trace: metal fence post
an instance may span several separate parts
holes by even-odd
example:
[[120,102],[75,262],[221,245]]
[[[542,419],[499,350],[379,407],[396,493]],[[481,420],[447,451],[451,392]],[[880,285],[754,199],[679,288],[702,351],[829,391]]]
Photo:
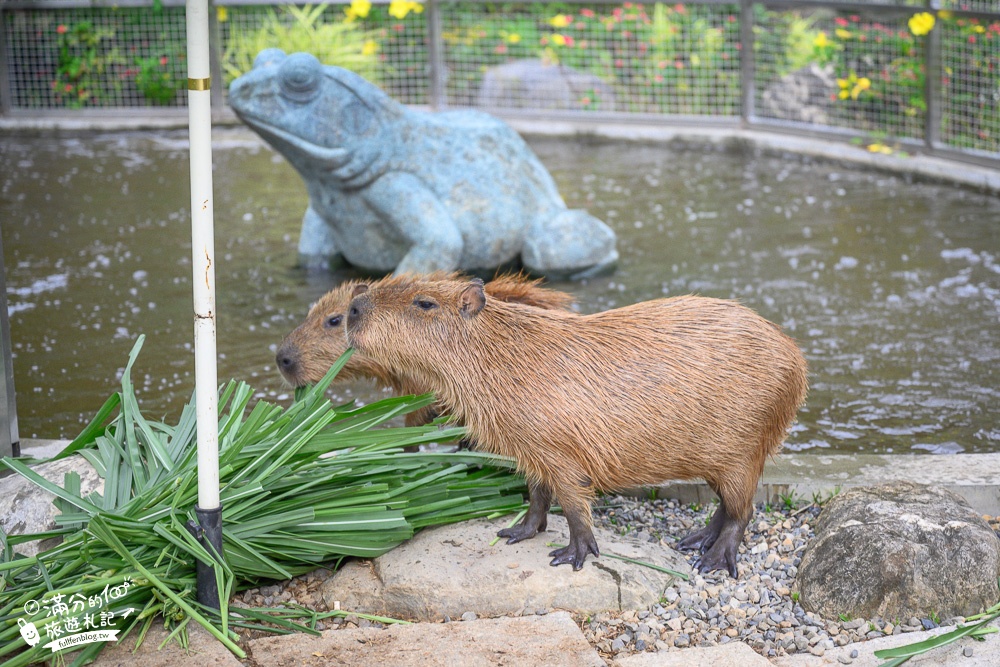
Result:
[[447,102],[445,86],[446,76],[444,60],[440,9],[438,0],[428,0],[426,5],[428,52],[430,75],[430,107],[435,110],[442,110],[447,107]]
[[20,448],[17,419],[12,360],[5,281],[5,266],[3,255],[2,239],[0,239],[0,371],[4,375],[0,382],[0,456],[20,456]]
[[740,22],[740,79],[741,101],[740,116],[742,125],[747,128],[753,121],[756,115],[755,104],[755,72],[753,0],[740,0],[741,11]]
[[222,42],[222,32],[215,3],[209,0],[209,52],[210,74],[213,84],[210,90],[211,107],[216,113],[224,107],[224,89],[222,67],[222,57],[224,50],[224,46]]
[[3,5],[4,4],[0,3],[0,117],[9,114],[12,106],[10,81],[8,74],[8,69],[9,65],[7,57],[6,17]]
[[[941,76],[942,72],[941,61],[941,38],[942,26],[930,32],[925,38],[925,51],[924,55],[925,69],[925,88],[924,92],[926,104],[924,138],[926,147],[932,150],[939,146],[941,129],[942,111]],[[936,16],[942,4],[940,0],[928,0],[928,11]]]

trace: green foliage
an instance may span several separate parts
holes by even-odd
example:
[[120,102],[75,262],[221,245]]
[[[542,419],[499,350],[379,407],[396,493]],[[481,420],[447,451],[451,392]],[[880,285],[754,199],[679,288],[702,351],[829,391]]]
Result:
[[[195,561],[214,562],[188,529],[197,499],[196,417],[193,400],[175,425],[150,421],[140,413],[130,374],[142,344],[140,336],[123,374],[121,391],[106,402],[97,419],[56,458],[79,453],[105,478],[103,492],[81,497],[79,479],[68,475],[63,488],[46,480],[17,459],[3,458],[0,464],[54,495],[62,512],[56,519],[60,527],[47,533],[0,537],[0,658],[2,667],[20,667],[53,655],[42,642],[30,649],[20,641],[18,619],[35,624],[43,636],[84,612],[57,612],[55,600],[67,601],[75,593],[98,601],[100,609],[124,635],[135,629],[144,634],[156,615],[180,633],[192,618],[240,656],[231,627],[261,620],[300,630],[288,617],[288,610],[274,614],[227,608],[231,593],[266,579],[284,579],[351,556],[374,557],[391,549],[423,527],[518,511],[524,506],[524,481],[512,473],[513,462],[476,452],[410,453],[403,448],[461,438],[463,429],[415,428],[375,428],[396,416],[430,404],[432,396],[388,398],[357,409],[332,406],[324,392],[349,355],[345,355],[319,383],[286,408],[260,401],[251,406],[253,388],[235,380],[221,387],[219,402],[219,473],[225,561],[213,564],[222,608],[218,619],[195,602]],[[64,542],[29,559],[11,551],[24,542],[59,536]]]
[[79,108],[99,101],[101,97],[101,87],[105,82],[109,68],[120,61],[117,50],[107,47],[108,42],[114,37],[114,31],[98,30],[90,21],[81,21],[71,26],[61,24],[56,27],[58,54],[55,76],[52,82],[52,88],[56,98],[70,108]]
[[135,77],[135,84],[144,97],[156,104],[165,105],[169,104],[175,100],[178,92],[182,90],[186,83],[186,79],[175,74],[173,60],[168,56],[163,55],[146,58],[142,58],[137,61],[137,71]]
[[230,33],[223,59],[224,72],[227,83],[250,70],[258,53],[267,48],[279,48],[287,53],[306,52],[313,54],[322,64],[339,66],[353,71],[376,84],[380,81],[381,69],[377,54],[378,48],[374,33],[363,28],[362,24],[344,15],[340,20],[330,21],[325,17],[327,4],[301,6],[283,5],[277,10],[268,9],[257,28],[247,31],[234,30]]

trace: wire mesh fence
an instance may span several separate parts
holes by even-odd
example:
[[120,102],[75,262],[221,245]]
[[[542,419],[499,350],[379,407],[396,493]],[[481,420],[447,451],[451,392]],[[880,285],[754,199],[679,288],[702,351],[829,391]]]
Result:
[[[213,54],[225,85],[252,67],[256,54],[265,48],[313,52],[323,62],[347,67],[373,81],[401,103],[442,107],[476,107],[500,113],[524,111],[613,121],[638,116],[663,122],[701,120],[794,127],[858,136],[876,151],[901,146],[953,151],[1000,162],[1000,4],[993,0],[942,0],[940,10],[928,11],[926,0],[866,0],[843,3],[784,0],[702,0],[687,3],[585,1],[560,3],[390,0],[308,5],[247,0],[218,0],[213,17]],[[93,7],[90,2],[0,0],[0,101],[4,112],[185,106],[186,77],[184,8],[178,0],[124,0],[114,7]]]

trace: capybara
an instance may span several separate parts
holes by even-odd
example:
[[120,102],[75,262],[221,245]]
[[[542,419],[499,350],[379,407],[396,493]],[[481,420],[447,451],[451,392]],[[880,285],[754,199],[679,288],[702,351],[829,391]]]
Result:
[[347,343],[385,368],[435,392],[444,409],[465,425],[469,437],[483,450],[514,458],[529,482],[530,508],[519,525],[499,531],[511,544],[531,537],[546,527],[546,514],[555,495],[571,528],[569,545],[551,552],[551,566],[567,563],[580,570],[588,553],[600,555],[592,530],[591,503],[596,493],[673,479],[704,478],[721,500],[708,526],[684,538],[678,547],[702,550],[696,567],[703,572],[724,568],[737,578],[737,551],[752,511],[752,500],[767,457],[778,451],[807,391],[806,363],[797,345],[774,324],[733,301],[691,296],[654,300],[587,316],[540,309],[489,298],[480,279],[440,281],[400,280],[382,285],[356,285],[347,318]]
[[[295,387],[318,383],[334,363],[348,348],[344,331],[347,312],[356,284],[373,282],[356,280],[343,283],[320,298],[310,309],[304,322],[284,338],[276,353],[276,363],[284,378]],[[523,274],[502,274],[485,284],[485,291],[492,298],[504,301],[513,301],[547,309],[569,309],[575,300],[567,293],[542,287],[543,279],[531,279]],[[356,352],[338,375],[338,380],[373,379],[382,385],[391,388],[397,395],[422,394],[427,390]],[[437,408],[433,406],[407,414],[405,419],[408,426],[426,424],[438,414]],[[434,272],[419,277],[423,280],[458,280],[463,276],[454,272]],[[377,282],[389,284],[399,281],[398,277],[389,277]]]

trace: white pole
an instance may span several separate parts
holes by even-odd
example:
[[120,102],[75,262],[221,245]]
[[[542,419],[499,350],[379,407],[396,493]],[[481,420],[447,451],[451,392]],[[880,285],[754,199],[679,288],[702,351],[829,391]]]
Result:
[[211,119],[208,0],[186,0],[190,159],[190,173],[195,352],[198,458],[198,505],[203,511],[219,508],[218,433],[218,398],[215,295],[213,199],[211,136]]
[[[217,374],[212,157],[211,146],[211,78],[210,74],[208,0],[186,0],[191,211],[195,357],[195,383],[197,424],[198,502],[195,508],[197,523],[190,521],[188,527],[205,548],[223,558],[218,457],[218,385]],[[197,598],[200,603],[214,609],[220,609],[219,583],[216,578],[213,564],[198,560],[197,565]]]

